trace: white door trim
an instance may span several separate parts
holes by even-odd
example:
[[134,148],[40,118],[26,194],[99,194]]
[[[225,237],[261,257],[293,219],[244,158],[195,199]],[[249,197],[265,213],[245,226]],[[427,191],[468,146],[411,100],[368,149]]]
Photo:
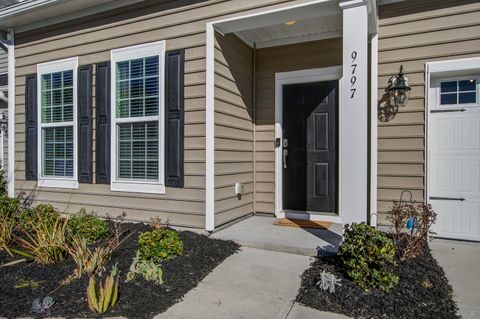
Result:
[[[341,114],[342,75],[343,70],[341,65],[332,67],[309,69],[296,71],[275,73],[275,139],[280,138],[281,144],[283,143],[282,136],[283,138],[283,86],[289,84],[305,83],[338,80],[339,82],[339,94],[338,103],[339,107],[337,115],[338,121],[339,140],[341,140],[342,127],[341,122],[342,117]],[[331,213],[323,215],[312,212],[291,212],[283,210],[283,186],[282,147],[275,147],[275,214],[277,218],[284,218],[286,214],[293,215],[295,218],[316,219],[326,220],[341,223],[341,215],[333,216]],[[341,167],[339,164],[338,188],[341,189]],[[338,212],[341,213],[340,200],[341,192],[338,192]],[[341,147],[340,144],[338,160],[340,159]]]

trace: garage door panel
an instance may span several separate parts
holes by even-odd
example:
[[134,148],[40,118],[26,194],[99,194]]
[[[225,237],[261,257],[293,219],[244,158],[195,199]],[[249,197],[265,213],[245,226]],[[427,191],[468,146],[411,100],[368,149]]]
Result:
[[439,237],[473,240],[480,240],[480,111],[475,108],[467,108],[464,112],[444,113],[429,113],[429,124],[428,147],[429,151],[428,172],[428,191],[429,201],[437,214],[437,222],[433,229]]
[[436,200],[432,200],[431,203],[434,210],[440,214],[434,229],[438,237],[457,238],[473,240],[479,240],[478,235],[480,231],[480,221],[478,212],[480,208],[480,202],[477,200],[472,200],[468,202],[459,202]]

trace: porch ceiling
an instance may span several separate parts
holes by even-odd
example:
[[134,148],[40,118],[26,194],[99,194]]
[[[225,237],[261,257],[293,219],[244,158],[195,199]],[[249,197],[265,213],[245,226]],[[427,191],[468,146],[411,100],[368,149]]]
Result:
[[291,24],[289,25],[284,22],[274,25],[268,26],[242,31],[235,34],[250,45],[255,44],[257,48],[261,48],[300,42],[310,41],[322,39],[342,36],[342,14],[333,14],[331,15],[323,16],[300,20],[289,20]]
[[249,45],[259,48],[276,46],[286,44],[302,42],[342,36],[342,13],[338,0],[316,0],[288,8],[282,8],[274,10],[216,22],[215,27],[218,31],[224,34],[229,33],[234,33]]

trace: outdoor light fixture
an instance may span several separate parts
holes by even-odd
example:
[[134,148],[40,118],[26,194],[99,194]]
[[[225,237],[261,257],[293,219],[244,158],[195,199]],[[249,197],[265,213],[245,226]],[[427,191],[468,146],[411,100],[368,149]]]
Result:
[[3,133],[6,137],[8,133],[8,118],[6,112],[4,112],[2,116],[0,118],[0,131],[3,132]]
[[296,20],[292,20],[290,21],[286,21],[284,24],[287,26],[291,26],[295,24],[296,22]]
[[393,76],[389,80],[388,86],[385,91],[389,94],[390,105],[396,108],[401,107],[405,107],[408,101],[410,94],[411,88],[408,83],[408,78],[404,75],[403,68],[401,64],[400,69],[398,74]]

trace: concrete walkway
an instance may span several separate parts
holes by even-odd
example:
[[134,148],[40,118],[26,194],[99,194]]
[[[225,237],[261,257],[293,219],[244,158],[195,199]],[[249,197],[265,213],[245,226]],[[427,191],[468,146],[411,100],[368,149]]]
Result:
[[344,319],[349,318],[341,315],[323,312],[304,307],[294,302],[300,285],[300,276],[313,260],[306,256],[263,250],[247,247],[242,247],[240,252],[229,257],[210,274],[194,289],[187,294],[182,302],[178,303],[163,313],[154,318],[159,319],[165,318],[172,319],[188,318],[205,319],[225,318],[234,319],[246,318],[267,319],[311,319]]
[[295,254],[300,254],[308,256],[316,256],[320,253],[325,252],[336,252],[342,240],[343,227],[339,224],[332,224],[328,230],[324,229],[305,229],[294,227],[277,226],[273,224],[276,220],[274,217],[260,216],[252,216],[213,234],[212,237],[225,240],[232,240],[243,246]]
[[458,304],[459,308],[459,314],[465,319],[476,318],[480,318],[480,243],[467,242],[439,239],[434,239],[430,244],[432,253],[435,258],[443,268],[454,290],[454,297]]

